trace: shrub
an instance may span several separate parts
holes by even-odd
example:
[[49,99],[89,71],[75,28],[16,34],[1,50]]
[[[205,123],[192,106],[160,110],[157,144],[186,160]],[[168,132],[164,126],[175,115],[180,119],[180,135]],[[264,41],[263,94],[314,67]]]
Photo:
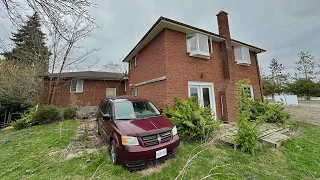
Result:
[[191,140],[207,138],[211,136],[214,130],[218,128],[219,122],[215,120],[211,109],[207,107],[200,107],[190,98],[187,100],[182,100],[175,97],[174,100],[175,105],[174,109],[170,109],[167,104],[163,112],[163,114],[169,118],[177,127],[178,131],[180,137],[184,139],[193,139]]
[[43,124],[48,124],[62,120],[61,119],[60,112],[58,108],[56,106],[50,105],[43,105],[45,106],[40,106],[37,111],[33,114],[30,120],[32,124],[32,125]]
[[69,106],[65,108],[63,114],[64,119],[73,119],[77,118],[78,114],[77,115],[78,108],[71,106]]
[[278,123],[283,124],[290,119],[290,115],[289,112],[285,111],[284,107],[282,102],[277,102],[274,104],[270,104],[266,101],[259,100],[257,101],[252,101],[250,120],[256,120],[257,118],[265,115],[265,121],[271,123]]
[[11,124],[15,130],[20,130],[28,127],[29,125],[26,120],[27,119],[20,119],[12,123]]
[[[248,93],[246,93],[242,85],[243,84],[248,84],[248,81],[240,81],[237,85],[237,120],[236,124],[237,126],[238,132],[236,136],[236,144],[241,147],[239,148],[243,151],[253,153],[257,147],[258,142],[259,138],[260,126],[265,120],[265,115],[255,115],[252,113],[253,109],[264,109],[264,106],[261,106],[257,105],[255,106],[260,108],[254,108],[255,104],[254,100],[248,97]],[[256,119],[253,121],[250,119],[252,118]]]

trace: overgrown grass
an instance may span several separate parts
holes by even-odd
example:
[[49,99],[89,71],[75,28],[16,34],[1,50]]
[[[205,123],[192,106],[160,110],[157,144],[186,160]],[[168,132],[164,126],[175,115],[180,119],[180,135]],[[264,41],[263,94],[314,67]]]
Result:
[[[66,148],[70,140],[74,138],[76,127],[76,121],[64,121],[56,124],[37,126],[19,131],[11,130],[7,132],[0,132],[0,179],[89,179],[94,175],[95,178],[106,179],[174,179],[187,162],[188,158],[203,149],[206,149],[199,143],[183,142],[176,158],[170,160],[167,166],[163,168],[161,172],[148,175],[142,177],[138,172],[131,173],[119,166],[114,166],[110,161],[106,150],[102,149],[95,153],[85,155],[65,161],[60,160],[58,156],[54,155],[48,156],[53,152]],[[313,179],[320,178],[320,128],[309,124],[299,124],[298,134],[296,138],[286,141],[281,149],[272,149],[264,147],[259,147],[254,155],[241,152],[228,147],[216,147],[202,151],[192,162],[187,171],[182,177],[186,179],[199,179],[207,175],[210,170],[217,166],[224,166],[213,169],[210,173],[222,173],[211,176],[216,179]],[[61,137],[59,127],[61,127]]]

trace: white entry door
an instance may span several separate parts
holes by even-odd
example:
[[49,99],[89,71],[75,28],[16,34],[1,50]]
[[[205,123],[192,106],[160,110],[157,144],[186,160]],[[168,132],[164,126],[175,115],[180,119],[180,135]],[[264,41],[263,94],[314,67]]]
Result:
[[198,101],[198,105],[202,106],[203,107],[209,107],[215,112],[216,111],[215,106],[214,94],[213,83],[199,82],[188,82],[188,87],[189,97],[197,97]]

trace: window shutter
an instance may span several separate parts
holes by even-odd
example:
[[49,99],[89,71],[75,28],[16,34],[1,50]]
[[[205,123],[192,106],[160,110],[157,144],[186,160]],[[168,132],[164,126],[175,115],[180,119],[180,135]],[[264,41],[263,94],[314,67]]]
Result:
[[77,92],[83,92],[83,80],[77,80]]

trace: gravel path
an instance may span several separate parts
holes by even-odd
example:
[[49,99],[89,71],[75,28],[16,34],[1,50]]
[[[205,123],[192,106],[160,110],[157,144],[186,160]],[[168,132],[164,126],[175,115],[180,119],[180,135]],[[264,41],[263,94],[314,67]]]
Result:
[[316,107],[298,106],[288,106],[290,107],[286,107],[286,108],[290,113],[293,119],[299,121],[305,122],[316,125],[320,126],[320,107]]

